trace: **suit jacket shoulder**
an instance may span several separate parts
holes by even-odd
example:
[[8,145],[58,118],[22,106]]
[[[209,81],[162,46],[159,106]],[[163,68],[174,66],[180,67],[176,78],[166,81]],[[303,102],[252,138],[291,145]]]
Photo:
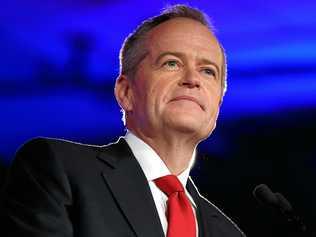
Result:
[[4,189],[2,203],[1,222],[6,227],[0,231],[1,236],[59,237],[87,237],[97,237],[106,236],[125,237],[140,236],[163,237],[163,233],[158,215],[145,176],[126,143],[123,139],[116,143],[106,146],[92,146],[62,140],[43,138],[36,138],[23,145],[17,153],[10,170]]
[[199,229],[202,229],[204,233],[204,236],[229,237],[244,237],[246,236],[236,224],[216,206],[199,193],[199,192],[193,181],[190,176],[187,185],[188,190],[194,199],[197,203],[197,214],[199,219],[200,217]]

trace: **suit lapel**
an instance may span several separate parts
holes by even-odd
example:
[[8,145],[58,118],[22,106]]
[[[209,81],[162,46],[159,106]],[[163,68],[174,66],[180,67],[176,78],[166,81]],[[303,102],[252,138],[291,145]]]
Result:
[[192,197],[196,203],[197,207],[198,219],[199,230],[202,230],[199,235],[199,237],[220,236],[242,236],[247,237],[232,220],[231,220],[213,204],[201,195],[199,193],[191,178],[189,177],[188,181],[186,186]]
[[124,139],[120,138],[118,142],[102,148],[102,151],[98,154],[98,158],[107,164],[104,166],[104,170],[102,174],[106,183],[113,195],[132,228],[138,237],[164,237],[163,231],[153,198],[146,178],[136,159],[134,158],[132,153]]
[[212,225],[217,222],[215,221],[210,220],[210,217],[215,219],[219,217],[216,213],[209,212],[209,208],[205,208],[205,207],[202,202],[204,198],[200,194],[197,188],[191,178],[190,176],[189,178],[186,187],[188,191],[192,197],[197,206],[196,213],[198,224],[199,233],[199,237],[217,236],[213,234],[214,227],[213,229]]

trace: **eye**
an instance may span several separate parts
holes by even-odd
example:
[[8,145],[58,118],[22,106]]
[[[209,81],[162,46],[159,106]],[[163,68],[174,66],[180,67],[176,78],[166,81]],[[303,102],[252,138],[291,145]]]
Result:
[[208,76],[212,76],[215,77],[216,75],[216,73],[214,69],[210,68],[204,68],[203,67],[202,72]]
[[169,60],[163,63],[163,67],[167,68],[169,70],[178,70],[179,68],[179,64],[177,60]]

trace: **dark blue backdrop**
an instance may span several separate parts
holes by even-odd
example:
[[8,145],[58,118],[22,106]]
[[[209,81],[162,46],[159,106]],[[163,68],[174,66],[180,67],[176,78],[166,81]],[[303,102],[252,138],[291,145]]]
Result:
[[[66,138],[87,140],[104,137],[104,143],[109,135],[122,133],[119,109],[114,100],[112,87],[118,71],[118,53],[122,42],[129,32],[133,30],[138,23],[147,17],[158,13],[161,8],[176,1],[109,1],[24,1],[12,0],[2,2],[0,9],[0,33],[1,37],[0,50],[0,100],[1,108],[0,127],[1,131],[0,154],[4,160],[10,159],[18,145],[27,139],[36,136],[60,136]],[[226,1],[188,1],[192,5],[206,11],[212,18],[218,37],[226,48],[229,67],[229,88],[221,113],[220,120],[236,120],[269,114],[278,114],[285,110],[307,109],[316,107],[316,20],[315,16],[316,4],[315,0],[295,1],[285,0],[245,1]]]
[[[197,164],[195,175],[205,193],[210,193],[210,185],[218,188],[213,189],[212,195],[219,205],[223,204],[243,226],[251,232],[249,213],[244,212],[239,208],[244,205],[255,184],[259,182],[267,182],[284,191],[297,202],[301,212],[309,214],[309,219],[314,218],[315,204],[311,208],[306,203],[315,193],[311,187],[316,169],[314,141],[316,101],[316,1],[312,0],[293,1],[289,0],[279,0],[251,1],[243,0],[201,1],[185,1],[203,10],[211,16],[218,37],[225,47],[228,61],[228,90],[222,107],[217,129],[212,137],[201,145],[201,152],[212,158]],[[0,3],[0,112],[0,160],[6,167],[12,159],[15,151],[23,142],[35,136],[56,137],[90,143],[103,144],[113,140],[113,137],[124,134],[124,128],[120,120],[121,115],[113,95],[113,85],[118,72],[118,54],[122,42],[140,21],[159,12],[166,4],[179,3],[178,1],[108,1],[104,0],[84,1],[42,1],[32,0],[28,1],[8,0]],[[240,194],[238,201],[227,196]],[[210,181],[214,174],[221,177],[215,181]]]

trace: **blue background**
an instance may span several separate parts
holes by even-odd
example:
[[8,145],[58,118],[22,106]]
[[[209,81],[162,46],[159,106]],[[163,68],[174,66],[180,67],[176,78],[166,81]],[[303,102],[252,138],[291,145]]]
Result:
[[[216,35],[225,47],[228,61],[228,90],[222,106],[217,128],[213,135],[200,146],[201,159],[193,173],[203,192],[223,208],[249,233],[255,233],[259,221],[250,217],[261,208],[253,202],[253,207],[245,208],[251,199],[251,192],[255,185],[263,182],[284,193],[295,203],[299,211],[312,223],[315,216],[316,208],[312,201],[316,196],[313,188],[316,169],[315,127],[316,107],[316,0],[295,0],[236,1],[217,1],[186,1],[192,6],[197,7],[209,14],[216,29]],[[106,1],[98,0],[31,1],[5,0],[0,5],[0,146],[0,162],[5,169],[10,163],[17,148],[27,140],[36,136],[54,137],[96,144],[105,144],[125,133],[119,108],[113,94],[113,86],[119,70],[118,52],[124,39],[142,20],[159,13],[162,7],[179,1]]]

